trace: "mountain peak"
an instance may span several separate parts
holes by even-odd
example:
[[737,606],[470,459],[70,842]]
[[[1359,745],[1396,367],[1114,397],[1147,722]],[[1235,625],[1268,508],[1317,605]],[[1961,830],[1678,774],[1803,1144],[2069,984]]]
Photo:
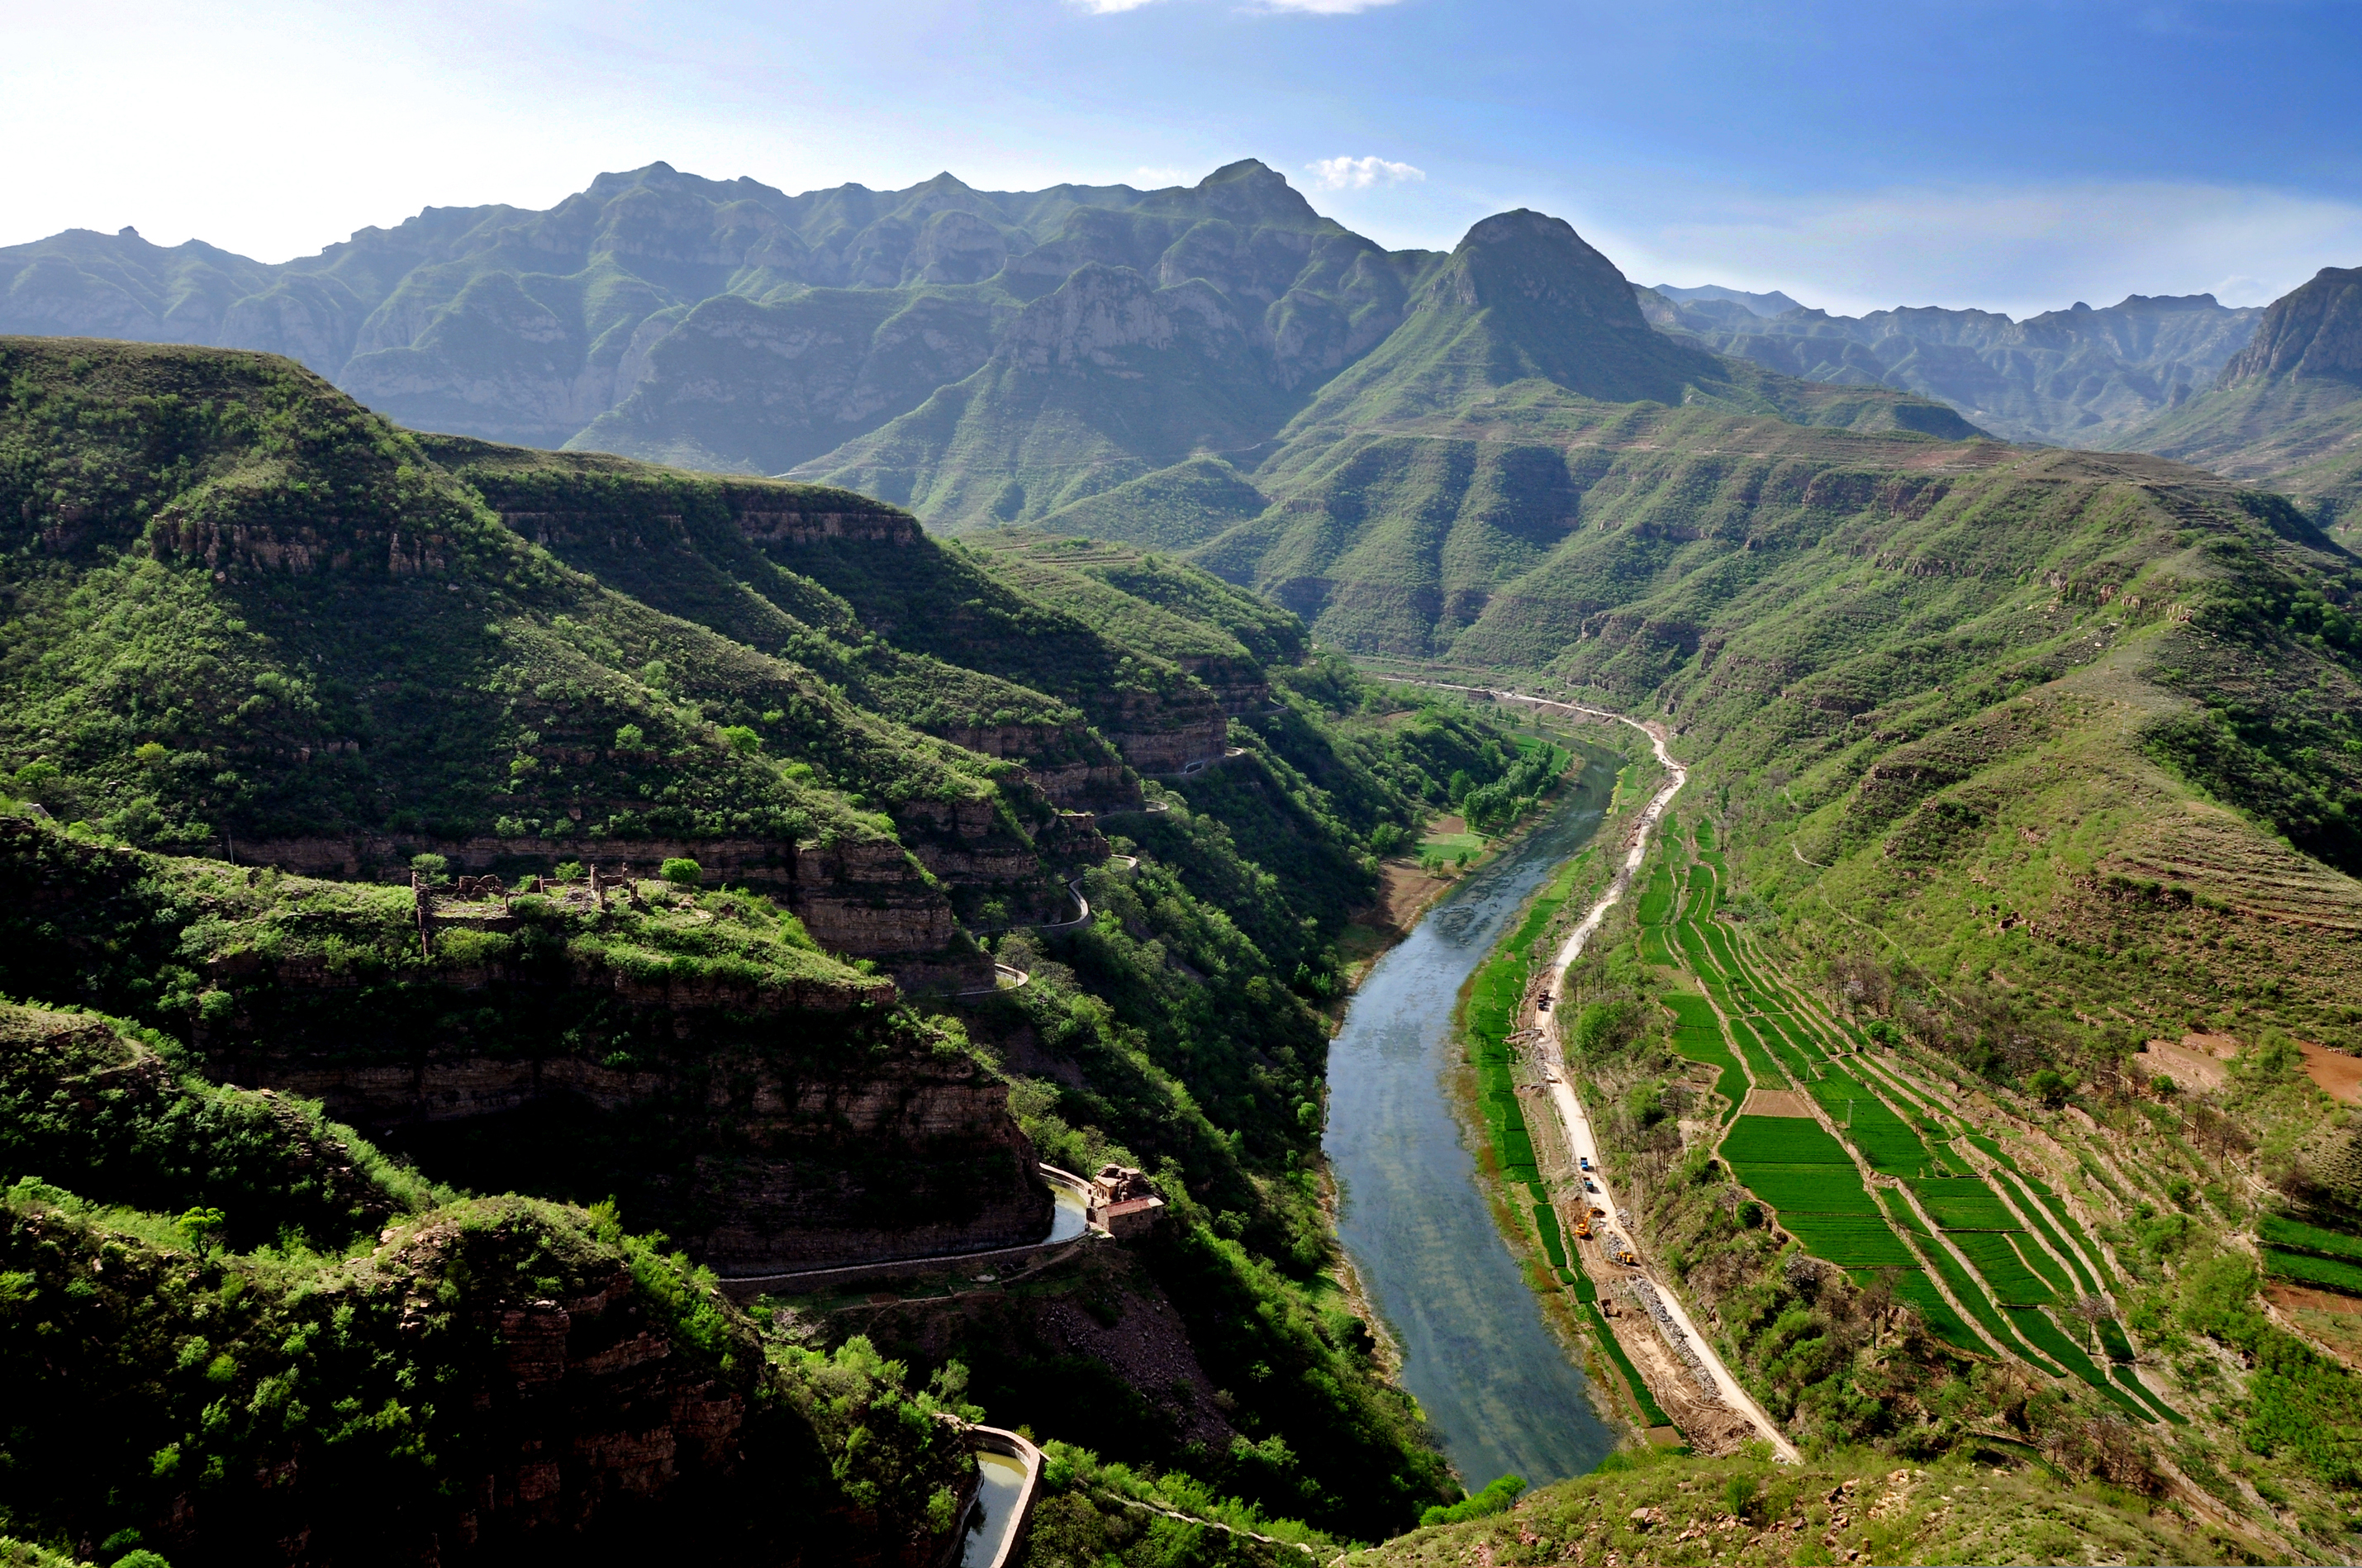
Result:
[[2362,269],[2323,268],[2310,281],[2269,306],[2250,342],[2225,365],[2217,384],[2225,387],[2248,380],[2362,379]]
[[1252,157],[1220,167],[1185,193],[1223,218],[1255,224],[1281,223],[1293,226],[1313,226],[1326,222],[1308,202],[1278,171]]
[[1507,306],[1582,317],[1595,325],[1640,333],[1650,331],[1628,280],[1607,258],[1587,244],[1566,221],[1526,208],[1488,216],[1471,227],[1455,250],[1440,284],[1455,289],[1462,303],[1478,307]]

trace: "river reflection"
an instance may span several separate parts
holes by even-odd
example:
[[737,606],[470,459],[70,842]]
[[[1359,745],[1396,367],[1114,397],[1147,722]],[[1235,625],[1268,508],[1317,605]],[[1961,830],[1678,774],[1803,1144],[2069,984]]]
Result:
[[1450,1460],[1472,1491],[1507,1473],[1536,1485],[1589,1472],[1617,1441],[1590,1401],[1587,1381],[1550,1331],[1476,1185],[1476,1170],[1439,1080],[1459,1058],[1451,1023],[1459,990],[1526,898],[1595,834],[1614,783],[1609,768],[1596,764],[1512,853],[1455,887],[1403,943],[1381,958],[1356,994],[1329,1055],[1330,1108],[1324,1145],[1341,1189],[1340,1235],[1372,1297],[1405,1351],[1401,1383],[1422,1405]]

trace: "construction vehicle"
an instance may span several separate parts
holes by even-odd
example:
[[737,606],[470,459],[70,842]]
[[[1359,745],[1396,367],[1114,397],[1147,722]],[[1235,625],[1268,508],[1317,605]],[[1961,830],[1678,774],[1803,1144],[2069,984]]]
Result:
[[1591,1239],[1593,1232],[1590,1220],[1587,1216],[1579,1220],[1575,1231],[1576,1236],[1581,1239]]

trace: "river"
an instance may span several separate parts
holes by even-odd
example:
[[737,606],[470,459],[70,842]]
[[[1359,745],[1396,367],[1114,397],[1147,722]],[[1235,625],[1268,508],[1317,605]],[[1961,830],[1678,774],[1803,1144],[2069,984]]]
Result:
[[1592,1403],[1588,1381],[1549,1327],[1479,1188],[1477,1169],[1440,1081],[1462,1058],[1451,1022],[1460,989],[1528,897],[1595,834],[1613,790],[1612,769],[1594,762],[1545,818],[1501,859],[1470,875],[1372,968],[1352,1001],[1329,1056],[1330,1107],[1324,1147],[1341,1190],[1339,1232],[1368,1293],[1404,1352],[1400,1383],[1420,1402],[1452,1464],[1472,1492],[1506,1473],[1536,1485],[1590,1472],[1618,1441]]

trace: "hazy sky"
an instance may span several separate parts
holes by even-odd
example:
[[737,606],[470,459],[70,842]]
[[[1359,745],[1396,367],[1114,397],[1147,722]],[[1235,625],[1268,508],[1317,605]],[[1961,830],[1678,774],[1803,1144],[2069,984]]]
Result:
[[852,181],[895,188],[947,169],[980,188],[1031,188],[1064,181],[1171,184],[1249,155],[1279,167],[1326,212],[1389,245],[1448,248],[1475,218],[1523,204],[1565,216],[1639,282],[1775,288],[1835,310],[1934,304],[2025,312],[2127,294],[2214,292],[2228,303],[2263,303],[2327,265],[2362,265],[2362,6],[2255,0],[2219,4],[1613,5],[1431,0],[839,0],[689,6],[610,0],[164,5],[0,1],[0,133],[12,147],[0,243],[129,224],[160,244],[193,237],[276,261],[434,204],[549,205],[601,172],[661,160],[715,178],[746,175],[791,191]]

